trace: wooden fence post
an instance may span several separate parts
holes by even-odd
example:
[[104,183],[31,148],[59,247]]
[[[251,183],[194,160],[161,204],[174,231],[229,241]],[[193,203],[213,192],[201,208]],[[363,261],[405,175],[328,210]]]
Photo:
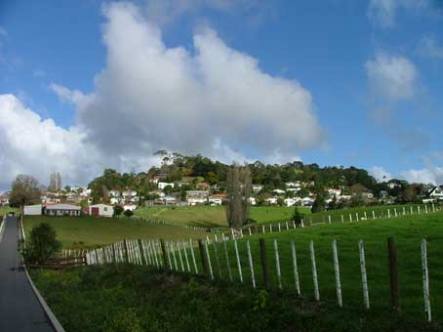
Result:
[[342,292],[340,274],[339,261],[338,256],[337,241],[333,239],[332,243],[333,259],[334,270],[336,285],[336,291],[338,306],[341,307],[343,306],[342,296]]
[[230,259],[227,246],[227,242],[225,238],[223,238],[224,251],[226,264],[227,266],[228,275],[229,279],[232,283],[233,280],[233,276],[232,275]]
[[261,238],[259,239],[260,249],[260,254],[262,269],[264,285],[266,289],[270,289],[270,285],[269,270],[267,258],[266,246],[265,239]]
[[188,256],[186,245],[186,242],[183,241],[182,243],[182,247],[184,252],[185,259],[187,270],[190,274],[191,270],[191,269]]
[[238,245],[236,240],[234,240],[234,247],[236,256],[238,272],[239,274],[240,282],[243,283],[243,276],[241,263],[238,249]]
[[365,251],[364,244],[363,240],[360,240],[358,244],[359,248],[360,264],[361,276],[362,280],[363,296],[365,309],[369,310],[370,306],[369,293],[367,278],[366,266],[365,255]]
[[309,244],[311,261],[312,269],[312,275],[313,279],[314,289],[315,300],[319,301],[320,300],[320,296],[318,282],[317,270],[315,254],[314,243],[312,239]]
[[127,241],[128,240],[124,239],[124,255],[125,263],[129,263],[128,248]]
[[147,264],[145,256],[143,250],[143,248],[141,239],[139,239],[137,240],[140,253],[141,257],[142,265],[146,265]]
[[247,251],[248,255],[249,264],[251,275],[251,279],[253,287],[254,288],[256,288],[255,274],[254,269],[252,256],[251,252],[250,243],[248,239],[246,242]]
[[205,250],[203,242],[200,238],[198,241],[199,250],[200,252],[201,262],[202,260],[203,273],[207,276],[209,275],[209,271],[206,254],[205,255]]
[[428,267],[427,252],[427,242],[424,238],[421,242],[421,259],[422,263],[423,283],[424,306],[427,321],[430,322],[432,321],[431,306],[430,300],[429,277]]
[[207,259],[207,263],[209,270],[209,274],[212,281],[214,278],[213,270],[212,265],[211,259],[208,247],[208,242],[206,241],[205,240],[204,245]]
[[295,241],[293,240],[291,240],[291,250],[293,265],[293,270],[295,287],[298,295],[301,295],[300,283],[299,276],[297,259]]
[[395,241],[393,237],[389,237],[388,240],[388,262],[390,282],[391,303],[394,311],[400,312],[400,303],[399,282],[398,268],[397,259],[397,251]]
[[282,289],[282,280],[281,276],[280,259],[279,254],[278,243],[276,239],[275,238],[273,242],[274,246],[275,257],[276,269],[278,285],[279,289]]
[[160,239],[160,244],[162,252],[163,260],[163,265],[166,270],[168,266],[168,256],[166,247],[165,242],[163,239]]

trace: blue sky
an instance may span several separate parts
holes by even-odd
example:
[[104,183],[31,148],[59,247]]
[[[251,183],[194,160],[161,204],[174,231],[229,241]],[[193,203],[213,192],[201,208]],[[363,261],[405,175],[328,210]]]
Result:
[[[328,0],[320,3],[311,1],[199,0],[137,1],[131,3],[92,0],[76,1],[6,1],[0,3],[0,94],[9,98],[0,103],[0,128],[15,126],[20,133],[20,116],[39,115],[30,131],[37,134],[22,138],[29,150],[11,143],[11,133],[0,136],[3,152],[0,164],[6,183],[18,172],[33,173],[44,181],[52,170],[61,170],[71,182],[86,182],[104,167],[115,167],[122,170],[140,170],[153,163],[152,152],[161,148],[193,153],[201,152],[226,161],[234,159],[261,159],[272,162],[301,158],[304,162],[325,165],[353,165],[370,169],[378,176],[382,174],[406,178],[412,181],[443,182],[443,142],[440,137],[440,125],[443,121],[441,92],[443,88],[443,6],[441,1],[383,0],[360,1]],[[150,40],[155,44],[159,39],[162,43],[161,50],[182,49],[186,54],[184,61],[180,56],[163,63],[163,59],[146,57]],[[223,67],[214,60],[232,53],[240,55]],[[151,69],[141,70],[139,78],[136,67],[150,68],[150,61],[159,61],[158,72]],[[153,27],[143,38],[131,40],[147,25]],[[164,98],[152,98],[157,86],[164,87]],[[252,58],[258,63],[243,73],[242,66]],[[205,102],[188,103],[182,91],[188,91],[190,100],[201,99]],[[73,148],[76,154],[75,163],[62,156],[72,153]],[[200,121],[201,114],[205,115],[200,125],[210,129],[202,130],[194,123]],[[179,63],[180,78],[170,67]],[[153,91],[139,93],[140,83]],[[38,132],[49,133],[43,141],[36,137]],[[190,91],[180,85],[188,83],[197,87]],[[203,35],[200,49],[193,40]],[[289,92],[281,86],[281,80],[290,85]],[[125,72],[125,66],[135,66],[134,72]],[[256,90],[248,84],[259,79]],[[77,162],[83,155],[94,158]],[[39,156],[54,161],[42,163]],[[54,120],[47,131],[47,119]],[[242,121],[236,122],[237,108]],[[179,84],[180,88],[171,88],[167,85]],[[242,90],[246,100],[236,94]],[[167,51],[157,56],[168,58]],[[209,57],[200,60],[201,52]],[[222,43],[224,47],[212,48]]]

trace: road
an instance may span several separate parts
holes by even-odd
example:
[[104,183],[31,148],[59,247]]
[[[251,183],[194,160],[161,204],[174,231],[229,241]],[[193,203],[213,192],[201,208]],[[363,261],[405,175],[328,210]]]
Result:
[[22,265],[20,256],[18,252],[18,237],[19,231],[17,218],[13,217],[7,217],[4,233],[0,243],[0,331],[10,332],[25,332],[29,331],[36,332],[52,332],[54,331],[29,283]]

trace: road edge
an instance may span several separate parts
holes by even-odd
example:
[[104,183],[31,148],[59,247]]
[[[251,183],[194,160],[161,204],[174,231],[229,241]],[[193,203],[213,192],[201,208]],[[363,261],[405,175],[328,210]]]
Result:
[[[40,293],[32,280],[26,265],[23,261],[23,267],[29,283],[33,291],[45,313],[52,326],[56,332],[65,332],[63,327]],[[26,239],[24,229],[21,217],[19,223],[20,227],[20,231],[19,233],[22,240]]]

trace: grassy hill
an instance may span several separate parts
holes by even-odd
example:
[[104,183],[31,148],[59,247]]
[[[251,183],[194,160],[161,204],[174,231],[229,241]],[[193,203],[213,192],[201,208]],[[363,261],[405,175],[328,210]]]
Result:
[[142,239],[159,238],[170,239],[197,238],[205,237],[206,233],[192,230],[182,227],[170,225],[160,225],[152,224],[142,220],[129,219],[124,217],[118,219],[106,218],[84,217],[58,217],[36,216],[25,216],[24,223],[25,233],[29,233],[34,226],[42,222],[46,222],[53,226],[57,233],[57,237],[62,243],[64,248],[79,248],[103,246],[126,238],[131,239],[144,238]]

